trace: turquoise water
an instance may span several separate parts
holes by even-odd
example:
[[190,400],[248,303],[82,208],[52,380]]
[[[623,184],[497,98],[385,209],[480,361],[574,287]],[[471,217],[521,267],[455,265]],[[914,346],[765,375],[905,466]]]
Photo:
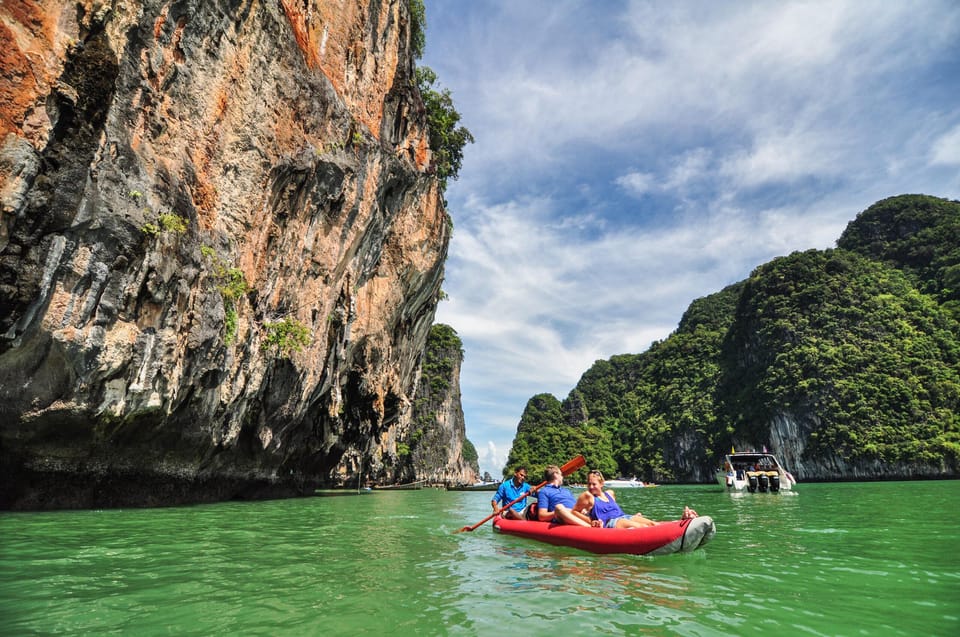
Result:
[[159,509],[0,514],[0,635],[491,635],[505,632],[516,635],[960,635],[960,481],[799,485],[795,494],[731,496],[715,486],[668,486],[619,492],[624,508],[661,519],[676,518],[685,503],[716,520],[719,533],[705,549],[692,554],[655,557],[599,556],[492,533],[489,523],[471,533],[452,533],[488,515],[490,494],[431,490]]

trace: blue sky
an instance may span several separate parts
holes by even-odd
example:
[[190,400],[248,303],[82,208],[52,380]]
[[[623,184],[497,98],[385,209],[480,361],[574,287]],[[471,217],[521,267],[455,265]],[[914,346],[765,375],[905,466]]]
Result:
[[419,64],[433,67],[477,141],[466,149],[460,180],[451,182],[446,195],[455,227],[437,320],[455,328],[466,349],[460,384],[468,436],[478,449],[481,469],[499,476],[527,399],[546,391],[562,400],[596,359],[643,351],[672,332],[690,302],[746,277],[757,265],[797,250],[832,247],[847,223],[872,203],[896,194],[921,193],[960,200],[960,5],[954,0],[893,1],[693,2],[427,0],[426,52]]

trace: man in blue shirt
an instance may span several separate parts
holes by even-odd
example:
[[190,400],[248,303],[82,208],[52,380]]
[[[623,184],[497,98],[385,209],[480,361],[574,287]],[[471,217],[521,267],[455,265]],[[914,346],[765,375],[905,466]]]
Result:
[[540,489],[538,496],[538,517],[541,521],[590,527],[591,523],[588,516],[575,510],[577,499],[569,489],[562,487],[563,475],[562,470],[553,464],[546,468],[544,478],[547,484]]
[[[517,466],[513,478],[504,481],[499,487],[491,502],[494,512],[499,511],[500,507],[509,503],[525,494],[533,495],[536,491],[526,481],[527,472],[524,466]],[[526,505],[526,497],[524,497],[503,512],[503,517],[514,519],[524,519],[524,512]]]

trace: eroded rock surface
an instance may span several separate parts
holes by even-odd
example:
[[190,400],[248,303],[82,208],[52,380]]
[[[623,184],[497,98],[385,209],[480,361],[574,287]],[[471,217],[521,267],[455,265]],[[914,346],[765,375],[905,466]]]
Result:
[[[407,2],[385,0],[67,2],[18,0],[0,4],[0,393],[0,506],[18,508],[141,505],[307,493],[317,486],[350,482],[359,468],[374,480],[394,480],[397,440],[408,427],[422,352],[439,297],[450,227],[437,180],[431,175],[422,104],[414,86]],[[299,327],[309,338],[300,348],[289,342]]]

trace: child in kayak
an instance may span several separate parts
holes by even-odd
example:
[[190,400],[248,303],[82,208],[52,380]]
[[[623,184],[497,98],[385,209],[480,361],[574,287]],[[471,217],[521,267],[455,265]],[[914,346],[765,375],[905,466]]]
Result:
[[[604,478],[601,472],[597,470],[592,470],[588,473],[587,490],[579,496],[574,507],[575,512],[585,514],[590,517],[592,526],[608,528],[636,528],[652,526],[658,523],[643,516],[639,513],[632,515],[626,514],[615,500],[614,492],[610,490],[603,491]],[[688,519],[698,517],[697,512],[685,506],[681,519]]]

